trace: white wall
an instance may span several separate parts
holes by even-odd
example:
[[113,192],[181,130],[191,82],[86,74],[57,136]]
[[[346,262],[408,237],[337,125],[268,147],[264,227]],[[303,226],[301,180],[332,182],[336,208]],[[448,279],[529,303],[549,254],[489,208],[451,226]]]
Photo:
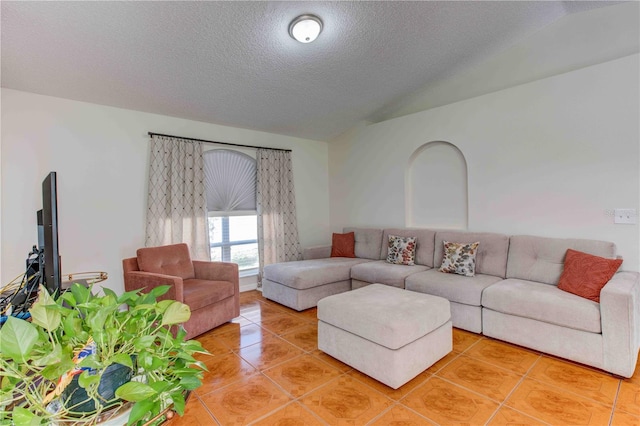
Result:
[[87,271],[107,271],[110,278],[103,284],[117,291],[123,291],[122,258],[134,256],[136,249],[144,245],[146,194],[149,131],[227,142],[292,149],[300,241],[303,247],[326,242],[329,229],[328,150],[326,143],[193,121],[2,89],[1,200],[1,285],[24,272],[24,260],[32,245],[37,242],[35,211],[41,208],[41,181],[49,171],[58,171],[59,235],[63,274]]
[[624,259],[623,269],[639,270],[639,225],[614,225],[610,210],[616,208],[639,208],[640,156],[639,55],[630,56],[440,107],[356,129],[330,144],[329,152],[331,208],[331,227],[336,231],[347,225],[388,227],[405,225],[405,173],[410,157],[417,148],[430,141],[447,141],[457,146],[465,156],[468,165],[469,203],[469,226],[471,230],[558,237],[573,237],[614,241]]

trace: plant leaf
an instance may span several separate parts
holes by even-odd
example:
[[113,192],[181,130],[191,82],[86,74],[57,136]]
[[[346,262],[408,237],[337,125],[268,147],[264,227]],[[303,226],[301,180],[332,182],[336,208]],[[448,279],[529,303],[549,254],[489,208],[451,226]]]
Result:
[[149,294],[156,298],[161,296],[167,293],[171,287],[170,285],[162,285],[154,288],[150,291],[149,290]]
[[72,360],[67,358],[63,358],[61,362],[54,364],[49,365],[43,369],[40,373],[43,377],[49,380],[58,380],[62,374],[72,369],[75,365]]
[[13,421],[16,426],[24,426],[39,425],[42,419],[26,409],[21,407],[15,407],[13,410]]
[[31,352],[39,337],[38,331],[34,325],[24,320],[9,316],[7,320],[0,330],[0,353],[16,360],[24,360]]
[[140,382],[135,382],[131,381],[124,384],[117,389],[115,393],[117,397],[128,401],[137,402],[144,400],[153,396],[157,394],[155,390],[148,385]]
[[93,332],[99,332],[103,330],[105,322],[108,316],[112,312],[112,307],[107,306],[101,308],[96,312],[89,315],[87,319],[87,322]]
[[190,309],[187,305],[177,301],[173,301],[175,302],[169,305],[163,315],[161,325],[172,325],[186,322],[190,317],[191,314]]
[[75,298],[76,304],[81,304],[85,303],[89,301],[91,297],[91,293],[89,289],[79,284],[75,283],[71,287],[71,292]]
[[131,357],[131,355],[126,353],[118,353],[106,361],[105,363],[107,366],[116,363],[126,366],[133,369],[133,363]]
[[101,374],[91,374],[89,370],[85,370],[80,374],[78,378],[78,382],[79,386],[85,389],[93,385],[98,385],[101,378]]
[[134,339],[133,344],[135,349],[137,350],[141,350],[147,348],[151,346],[155,340],[155,336],[151,335],[143,335]]
[[181,377],[180,384],[182,386],[188,390],[193,390],[197,388],[202,384],[200,380],[196,377],[192,376],[187,376],[182,378]]
[[101,287],[103,292],[105,295],[113,297],[113,299],[117,300],[118,298],[117,294],[114,291],[107,287]]
[[173,407],[177,413],[178,415],[182,416],[184,415],[185,405],[185,398],[181,390],[180,392],[175,392],[171,394],[171,398],[173,401],[174,406]]
[[50,365],[56,363],[60,362],[62,359],[62,348],[60,344],[56,343],[53,348],[53,350],[42,357],[38,359],[34,359],[34,364],[40,366]]
[[130,413],[127,425],[130,425],[143,418],[146,414],[150,412],[152,407],[154,404],[153,400],[146,400],[146,399],[135,403],[132,408]]
[[53,331],[60,325],[61,319],[61,314],[50,306],[46,306],[37,302],[34,303],[29,311],[32,317],[32,322],[36,325],[40,326],[49,331]]

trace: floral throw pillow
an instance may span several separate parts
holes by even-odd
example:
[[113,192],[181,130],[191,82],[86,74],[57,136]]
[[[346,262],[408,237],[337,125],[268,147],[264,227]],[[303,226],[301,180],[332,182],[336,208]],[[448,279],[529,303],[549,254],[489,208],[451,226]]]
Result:
[[443,241],[444,254],[442,263],[439,272],[452,273],[471,277],[475,275],[475,260],[479,242],[470,243],[468,244]]
[[415,263],[416,237],[404,237],[389,235],[388,238],[388,252],[387,261],[388,263],[413,266]]

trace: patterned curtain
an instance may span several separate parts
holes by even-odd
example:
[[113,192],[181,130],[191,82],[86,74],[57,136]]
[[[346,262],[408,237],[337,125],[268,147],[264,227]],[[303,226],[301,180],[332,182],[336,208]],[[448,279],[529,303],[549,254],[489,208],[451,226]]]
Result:
[[200,260],[210,260],[210,254],[208,237],[207,214],[204,179],[202,143],[175,138],[153,135],[150,141],[150,160],[148,194],[146,233],[146,246],[158,246],[185,242],[189,245],[192,258]]
[[264,265],[281,262],[301,259],[302,255],[298,237],[295,196],[290,152],[262,149],[257,150],[257,179],[256,200],[258,216],[258,235],[259,269],[258,286],[261,287],[262,276]]

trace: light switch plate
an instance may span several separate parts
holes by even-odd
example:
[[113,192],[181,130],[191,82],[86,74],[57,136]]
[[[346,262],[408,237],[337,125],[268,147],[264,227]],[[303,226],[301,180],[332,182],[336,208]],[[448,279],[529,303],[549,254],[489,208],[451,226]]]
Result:
[[637,224],[637,214],[636,209],[614,209],[614,224]]

